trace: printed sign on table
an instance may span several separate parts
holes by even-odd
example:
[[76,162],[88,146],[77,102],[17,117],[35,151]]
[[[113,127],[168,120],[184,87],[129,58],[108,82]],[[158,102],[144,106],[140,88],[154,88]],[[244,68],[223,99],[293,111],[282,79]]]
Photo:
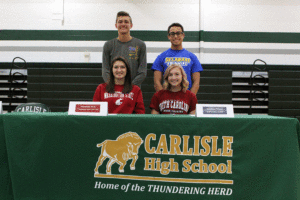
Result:
[[68,114],[71,115],[88,115],[103,116],[107,116],[108,112],[108,106],[107,102],[80,102],[70,101],[69,104],[69,109]]
[[197,104],[196,107],[196,117],[234,117],[233,105],[231,104]]

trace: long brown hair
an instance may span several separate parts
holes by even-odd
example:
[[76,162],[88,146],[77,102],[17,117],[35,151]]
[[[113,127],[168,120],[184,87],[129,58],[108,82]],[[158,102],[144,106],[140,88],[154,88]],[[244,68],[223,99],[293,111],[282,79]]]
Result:
[[113,67],[115,62],[117,61],[121,61],[125,64],[126,68],[126,74],[125,78],[124,87],[122,91],[123,94],[131,92],[133,86],[132,84],[131,77],[131,73],[129,65],[127,61],[124,57],[119,56],[117,57],[116,57],[112,60],[110,70],[110,78],[106,87],[106,91],[109,93],[115,93],[114,87],[115,85],[115,78],[113,74]]
[[181,72],[182,76],[182,80],[180,84],[183,92],[186,92],[187,88],[188,90],[189,83],[187,79],[187,76],[184,70],[181,65],[177,64],[173,64],[171,65],[167,68],[165,72],[164,77],[163,89],[166,90],[170,90],[171,87],[168,81],[168,77],[171,70],[175,68],[179,68]]

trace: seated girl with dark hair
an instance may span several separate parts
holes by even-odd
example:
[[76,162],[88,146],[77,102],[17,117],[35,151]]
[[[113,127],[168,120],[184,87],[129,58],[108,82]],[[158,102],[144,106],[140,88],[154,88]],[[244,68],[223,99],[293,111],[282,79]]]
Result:
[[187,77],[185,72],[181,65],[177,64],[171,64],[166,70],[164,76],[163,90],[161,90],[155,93],[151,100],[150,106],[151,110],[151,114],[195,114],[196,105],[197,103],[197,99],[196,95],[188,90],[189,82],[187,81]]
[[127,114],[133,114],[131,113],[140,114],[145,114],[145,109],[141,89],[137,86],[132,84],[131,78],[131,74],[129,65],[126,59],[122,57],[117,57],[112,60],[110,71],[110,78],[108,83],[104,83],[99,85],[96,90],[92,101],[104,101],[108,102],[108,113]]

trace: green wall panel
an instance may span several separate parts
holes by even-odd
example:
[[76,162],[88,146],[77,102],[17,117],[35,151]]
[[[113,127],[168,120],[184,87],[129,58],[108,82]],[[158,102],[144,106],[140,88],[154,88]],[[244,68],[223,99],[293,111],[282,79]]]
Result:
[[[197,42],[201,41],[208,42],[236,42],[259,43],[300,43],[300,33],[286,33],[264,32],[221,32],[199,31],[185,31],[185,41],[190,42]],[[72,41],[104,41],[109,40],[117,36],[117,31],[107,31],[103,30],[99,31],[95,30],[0,30],[0,40],[49,40]],[[144,41],[168,41],[167,35],[167,31],[155,31],[147,30],[145,31],[131,31],[132,36],[136,37]]]

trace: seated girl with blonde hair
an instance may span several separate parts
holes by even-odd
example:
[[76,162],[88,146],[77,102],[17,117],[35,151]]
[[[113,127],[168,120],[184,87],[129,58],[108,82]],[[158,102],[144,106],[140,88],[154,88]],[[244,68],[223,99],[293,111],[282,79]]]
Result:
[[156,92],[153,96],[151,100],[150,106],[151,110],[151,114],[195,114],[195,111],[197,102],[197,98],[195,94],[188,90],[189,82],[187,81],[187,77],[185,72],[181,65],[177,64],[171,64],[166,70],[164,76],[163,90]]

